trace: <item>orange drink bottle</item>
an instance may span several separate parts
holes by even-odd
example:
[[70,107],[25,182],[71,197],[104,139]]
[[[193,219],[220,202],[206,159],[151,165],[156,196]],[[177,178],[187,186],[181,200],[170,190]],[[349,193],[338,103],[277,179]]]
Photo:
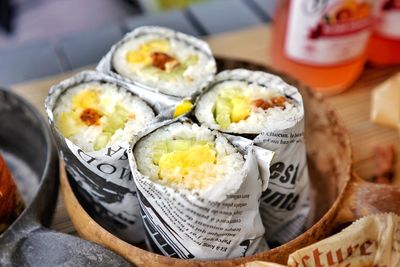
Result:
[[287,73],[303,81],[317,91],[327,94],[335,94],[346,90],[358,77],[361,73],[366,59],[366,50],[371,31],[373,2],[368,0],[283,0],[278,8],[275,17],[271,46],[271,55],[274,67]]
[[400,0],[378,0],[374,9],[375,21],[373,29],[373,33],[369,44],[368,53],[368,60],[374,65],[381,65],[400,64]]

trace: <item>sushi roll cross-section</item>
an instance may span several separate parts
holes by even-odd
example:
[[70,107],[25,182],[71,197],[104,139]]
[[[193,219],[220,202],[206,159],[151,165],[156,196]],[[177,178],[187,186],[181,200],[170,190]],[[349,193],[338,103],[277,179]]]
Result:
[[206,43],[194,37],[168,29],[159,27],[140,27],[130,33],[121,41],[116,45],[111,58],[113,71],[124,78],[134,82],[138,82],[164,94],[180,97],[189,97],[203,89],[208,82],[210,82],[216,71],[216,64],[210,49]]
[[145,102],[138,97],[123,89],[114,84],[95,82],[87,82],[70,88],[60,96],[54,110],[56,126],[63,136],[67,138],[87,152],[100,150],[106,147],[123,142],[128,143],[132,134],[144,128],[146,124],[154,118],[154,112]]
[[227,80],[216,84],[202,96],[198,102],[195,113],[198,120],[211,128],[220,130],[224,132],[244,134],[257,134],[267,129],[271,129],[278,125],[282,128],[286,128],[283,124],[287,123],[289,128],[291,121],[286,118],[292,118],[298,115],[300,107],[295,101],[276,88],[243,80]]
[[135,156],[137,160],[138,170],[153,181],[160,184],[175,188],[182,188],[194,191],[206,191],[211,189],[221,183],[225,183],[229,180],[235,185],[235,178],[240,177],[244,162],[243,156],[221,135],[215,135],[212,131],[205,127],[201,127],[195,124],[187,124],[175,123],[166,128],[161,128],[143,139],[137,146],[135,150]]

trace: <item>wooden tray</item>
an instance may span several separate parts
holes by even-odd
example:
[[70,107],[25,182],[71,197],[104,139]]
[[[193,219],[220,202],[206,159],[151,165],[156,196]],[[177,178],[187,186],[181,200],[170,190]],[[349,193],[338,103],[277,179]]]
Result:
[[[319,203],[314,205],[312,215],[313,226],[297,238],[277,248],[248,257],[229,260],[214,261],[194,260],[182,260],[155,254],[120,240],[97,224],[85,211],[80,205],[74,194],[66,176],[64,168],[61,168],[61,186],[66,208],[73,224],[80,236],[109,248],[136,265],[143,266],[153,265],[162,266],[232,266],[254,260],[265,260],[285,264],[290,253],[296,250],[320,240],[334,233],[349,223],[365,215],[386,211],[400,212],[400,188],[386,185],[379,185],[366,182],[351,173],[351,147],[348,134],[334,112],[321,97],[314,95],[305,86],[285,75],[280,74],[287,82],[299,88],[303,96],[305,107],[305,134],[312,192],[312,203]],[[276,73],[272,70],[263,66],[247,62],[227,59],[218,59],[218,70],[242,67]]]

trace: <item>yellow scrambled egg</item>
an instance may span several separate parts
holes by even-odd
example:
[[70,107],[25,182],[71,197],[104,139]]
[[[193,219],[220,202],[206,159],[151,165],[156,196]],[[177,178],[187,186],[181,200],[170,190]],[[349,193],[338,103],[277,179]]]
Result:
[[153,161],[159,166],[159,179],[164,181],[167,184],[180,185],[188,189],[203,189],[207,187],[216,180],[215,173],[215,165],[217,158],[217,154],[213,146],[209,143],[201,141],[181,140],[170,140],[156,144],[156,156],[153,154]]

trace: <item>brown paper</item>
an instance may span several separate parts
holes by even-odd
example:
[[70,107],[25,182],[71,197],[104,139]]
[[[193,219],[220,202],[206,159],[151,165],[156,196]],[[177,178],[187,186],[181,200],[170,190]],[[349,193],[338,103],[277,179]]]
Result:
[[372,96],[371,118],[372,122],[385,126],[396,128],[400,130],[400,72],[374,89]]
[[290,266],[400,266],[400,217],[394,214],[381,214],[363,218],[355,222],[341,232],[333,236],[290,254],[288,264]]
[[258,261],[253,261],[255,262],[250,262],[243,265],[243,267],[284,267],[286,266],[274,263]]
[[[400,216],[391,213],[389,214],[382,214],[365,217],[357,221],[339,233],[293,253],[289,257],[288,266],[293,267],[315,267],[344,266],[348,267],[355,266],[400,266]],[[280,265],[268,265],[258,262],[253,262],[245,265],[247,267],[254,267],[258,266],[262,267],[275,266]]]

